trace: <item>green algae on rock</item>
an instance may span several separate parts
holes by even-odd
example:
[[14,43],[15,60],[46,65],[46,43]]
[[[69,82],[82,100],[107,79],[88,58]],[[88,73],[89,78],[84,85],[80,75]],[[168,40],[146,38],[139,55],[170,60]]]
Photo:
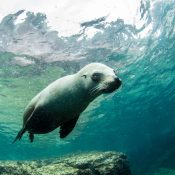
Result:
[[0,174],[3,175],[58,175],[131,175],[131,174],[127,158],[123,153],[111,152],[89,152],[91,153],[86,153],[73,155],[60,158],[49,159],[45,160],[29,161],[1,161],[0,164]]

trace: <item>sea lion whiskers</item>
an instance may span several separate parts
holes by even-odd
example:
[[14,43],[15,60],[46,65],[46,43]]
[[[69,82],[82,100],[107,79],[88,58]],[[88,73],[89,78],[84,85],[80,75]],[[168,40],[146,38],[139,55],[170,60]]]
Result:
[[101,84],[98,84],[98,85],[94,87],[90,90],[90,94],[93,96],[98,95],[96,94],[100,91],[98,90],[101,90],[102,86],[101,88]]

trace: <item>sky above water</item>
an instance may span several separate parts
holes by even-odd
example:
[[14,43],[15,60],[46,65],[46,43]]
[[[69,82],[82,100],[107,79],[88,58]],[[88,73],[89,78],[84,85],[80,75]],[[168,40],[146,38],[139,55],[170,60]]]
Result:
[[[47,14],[48,24],[52,29],[59,31],[60,35],[71,35],[77,33],[80,29],[80,23],[83,22],[98,18],[103,16],[107,16],[107,21],[112,21],[118,19],[116,18],[121,18],[125,20],[125,23],[134,24],[136,20],[136,14],[138,10],[139,0],[100,0],[73,0],[75,1],[67,0],[11,0],[0,0],[0,21],[6,15],[11,13],[15,13],[19,10],[23,9],[27,11],[36,12],[34,13],[41,12]],[[20,16],[17,22],[22,22],[25,18],[25,13]]]

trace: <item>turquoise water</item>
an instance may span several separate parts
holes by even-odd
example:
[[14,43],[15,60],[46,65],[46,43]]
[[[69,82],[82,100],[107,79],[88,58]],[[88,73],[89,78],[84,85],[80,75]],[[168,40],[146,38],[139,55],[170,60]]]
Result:
[[[14,24],[15,18],[22,12],[7,16],[1,21],[0,28],[0,118],[0,160],[25,160],[47,158],[63,155],[70,153],[81,152],[93,150],[112,150],[124,152],[128,155],[132,169],[134,174],[150,174],[158,168],[166,168],[175,169],[175,90],[175,33],[174,29],[175,17],[175,1],[157,1],[150,3],[147,1],[142,1],[138,14],[142,23],[141,27],[129,25],[121,19],[108,23],[105,21],[105,17],[101,19],[82,24],[85,31],[89,28],[97,28],[101,30],[89,39],[81,30],[80,34],[68,37],[58,37],[56,32],[50,30],[47,26],[46,15],[29,13],[25,21],[17,26]],[[116,92],[109,95],[103,95],[93,102],[81,116],[74,131],[64,140],[59,139],[57,130],[45,135],[36,135],[34,144],[29,143],[26,133],[19,143],[11,144],[22,124],[22,117],[24,109],[30,99],[47,85],[56,79],[64,75],[74,73],[89,62],[101,62],[116,69],[123,83],[121,88]]]

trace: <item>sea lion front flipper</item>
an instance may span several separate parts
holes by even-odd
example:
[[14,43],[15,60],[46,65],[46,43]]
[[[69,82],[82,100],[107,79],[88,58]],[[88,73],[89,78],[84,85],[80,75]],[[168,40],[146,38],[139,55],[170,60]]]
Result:
[[60,127],[60,132],[59,130],[60,136],[60,138],[65,138],[73,129],[74,128],[79,117],[79,116],[75,118],[71,120],[70,120],[67,122],[63,123]]

